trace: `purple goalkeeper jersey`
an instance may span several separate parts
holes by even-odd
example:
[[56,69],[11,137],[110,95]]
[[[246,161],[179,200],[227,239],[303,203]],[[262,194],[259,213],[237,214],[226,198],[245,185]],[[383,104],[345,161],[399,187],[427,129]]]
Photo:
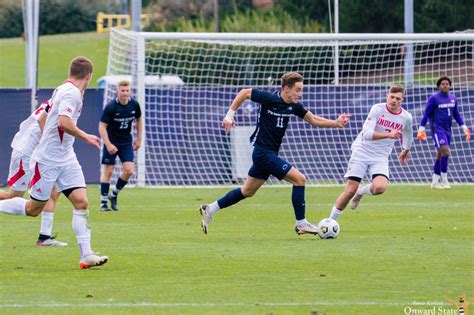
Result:
[[463,125],[464,123],[463,119],[458,109],[457,101],[455,96],[451,93],[445,94],[441,92],[437,92],[430,96],[426,104],[423,117],[419,125],[424,127],[429,119],[431,128],[434,133],[438,130],[446,132],[450,134],[451,133],[452,117],[456,120],[459,125]]

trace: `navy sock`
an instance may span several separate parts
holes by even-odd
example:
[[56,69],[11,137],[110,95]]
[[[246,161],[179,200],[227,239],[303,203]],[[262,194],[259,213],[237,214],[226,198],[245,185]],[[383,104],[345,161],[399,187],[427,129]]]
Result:
[[119,191],[123,189],[123,187],[129,182],[124,180],[119,177],[115,186],[115,188],[113,192],[116,196],[117,195]]
[[436,159],[435,162],[433,170],[434,168],[434,174],[440,175],[441,171],[440,164],[440,160]]
[[110,185],[110,183],[105,183],[101,182],[100,185],[101,196],[108,196]]
[[230,206],[236,203],[245,198],[242,193],[241,188],[237,188],[230,191],[216,202],[218,203],[220,209],[222,209]]
[[305,219],[305,186],[293,186],[292,195],[292,202],[296,219],[297,220],[301,220]]
[[440,167],[441,173],[447,173],[448,167],[448,157],[446,157],[442,156],[440,162]]

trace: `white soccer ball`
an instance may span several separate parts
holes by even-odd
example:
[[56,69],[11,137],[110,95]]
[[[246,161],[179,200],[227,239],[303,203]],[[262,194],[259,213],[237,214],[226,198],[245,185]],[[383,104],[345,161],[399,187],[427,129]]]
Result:
[[337,238],[337,235],[338,237],[340,231],[340,227],[337,221],[329,218],[328,218],[321,220],[318,225],[318,235],[323,239],[330,239]]

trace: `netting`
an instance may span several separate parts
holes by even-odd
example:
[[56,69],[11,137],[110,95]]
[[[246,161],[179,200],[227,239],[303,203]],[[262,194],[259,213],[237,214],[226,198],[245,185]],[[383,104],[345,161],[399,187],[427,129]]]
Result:
[[[388,85],[392,83],[408,83],[404,106],[414,117],[414,133],[421,119],[427,98],[436,91],[435,80],[442,75],[448,75],[453,81],[452,92],[456,95],[460,111],[471,130],[474,125],[474,98],[473,37],[469,40],[354,40],[350,41],[312,40],[277,40],[252,39],[252,33],[247,39],[231,40],[163,40],[158,33],[146,37],[144,46],[140,48],[140,33],[113,29],[111,33],[107,74],[111,79],[106,86],[104,103],[114,97],[114,76],[128,76],[145,84],[134,89],[138,96],[143,93],[142,101],[145,114],[145,132],[144,147],[138,158],[138,174],[132,180],[146,186],[211,186],[239,184],[244,180],[251,162],[251,148],[248,137],[255,127],[259,105],[247,100],[236,113],[237,128],[228,136],[221,127],[221,122],[237,92],[243,88],[259,88],[273,91],[279,89],[281,75],[289,71],[299,71],[305,78],[305,86],[301,103],[313,113],[334,120],[340,112],[353,114],[349,126],[343,129],[314,128],[295,116],[290,123],[279,154],[305,174],[309,184],[331,184],[342,183],[350,153],[350,145],[359,132],[371,106],[376,103],[384,102]],[[396,146],[390,160],[391,182],[430,182],[435,154],[433,141],[419,142],[416,137],[409,166],[400,166],[396,157],[400,150],[400,144]],[[451,182],[474,183],[473,145],[465,141],[462,131],[454,121],[449,176]],[[413,49],[412,82],[406,82],[406,63],[408,47]],[[136,79],[140,72],[140,58],[144,59],[144,71],[143,82]],[[339,54],[338,64],[334,65],[336,46]],[[268,183],[279,184],[278,180],[271,177]]]

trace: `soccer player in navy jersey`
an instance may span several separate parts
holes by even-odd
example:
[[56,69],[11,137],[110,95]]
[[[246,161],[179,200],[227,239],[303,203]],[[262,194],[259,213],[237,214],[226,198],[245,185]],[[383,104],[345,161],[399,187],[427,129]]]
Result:
[[331,120],[315,115],[306,109],[299,102],[303,89],[303,78],[299,73],[290,72],[283,75],[281,79],[281,90],[274,93],[257,89],[243,89],[238,93],[233,101],[227,114],[223,120],[222,126],[228,133],[235,124],[234,116],[236,111],[247,98],[261,105],[256,128],[250,139],[254,147],[252,158],[253,162],[243,187],[234,189],[230,191],[220,199],[208,205],[201,205],[199,210],[202,216],[201,225],[204,233],[208,234],[208,224],[217,212],[238,202],[245,198],[253,196],[271,175],[285,180],[293,185],[292,196],[292,202],[296,219],[296,225],[295,230],[298,235],[306,233],[317,234],[317,227],[306,220],[305,215],[305,185],[306,179],[304,175],[288,162],[278,156],[278,152],[287,128],[290,117],[296,115],[312,125],[327,128],[337,128],[346,126],[351,115],[345,114],[340,115],[336,120]]
[[[104,109],[99,126],[99,132],[104,142],[102,161],[103,167],[103,171],[101,179],[101,211],[110,211],[108,204],[108,200],[110,200],[112,210],[117,211],[119,210],[117,199],[118,194],[128,182],[134,171],[134,150],[138,150],[141,144],[142,134],[142,127],[141,112],[139,104],[129,96],[131,95],[130,81],[120,81],[117,85],[117,97],[108,103]],[[115,188],[109,195],[111,177],[115,166],[115,161],[118,154],[122,164],[122,170],[116,183]],[[137,137],[134,142],[131,132],[132,123],[134,120],[137,133]]]
[[439,91],[430,96],[426,104],[423,117],[420,123],[417,136],[418,140],[426,140],[425,126],[428,120],[430,121],[431,132],[435,147],[437,151],[431,188],[436,189],[451,189],[447,178],[448,162],[450,153],[449,146],[451,142],[451,131],[452,119],[454,118],[458,124],[462,127],[466,137],[466,141],[470,141],[470,132],[463,119],[459,111],[456,98],[450,91],[452,83],[449,77],[443,76],[437,80],[436,84]]

